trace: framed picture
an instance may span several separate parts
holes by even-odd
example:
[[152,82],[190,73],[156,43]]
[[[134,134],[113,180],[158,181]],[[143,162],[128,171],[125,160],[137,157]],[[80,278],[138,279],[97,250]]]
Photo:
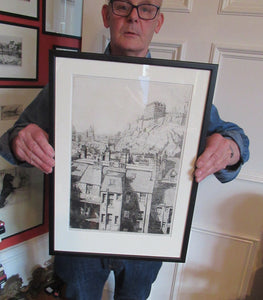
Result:
[[20,16],[24,18],[33,19],[39,19],[39,0],[1,0],[0,5],[0,13],[9,15]]
[[76,47],[61,46],[59,45],[53,45],[53,50],[62,51],[78,52],[80,51],[80,49]]
[[51,56],[50,95],[53,100],[53,112],[51,125],[54,131],[51,141],[55,148],[56,162],[54,174],[51,174],[50,253],[67,253],[145,258],[182,262],[185,260],[197,188],[197,184],[193,178],[195,160],[203,149],[210,112],[217,71],[217,65],[156,59],[112,57],[100,54],[79,53],[79,54],[55,51]]
[[[2,241],[0,244],[0,249],[10,246],[47,231],[47,226],[45,226],[44,180],[44,174],[35,168],[28,168],[11,165],[2,157],[0,159],[0,220],[4,222],[5,230],[1,233],[0,238]],[[18,118],[21,113],[26,107],[35,97],[40,92],[41,88],[4,88],[0,87],[0,135],[4,134],[14,123]]]
[[38,66],[37,62],[38,56],[38,28],[20,25],[16,25],[9,23],[0,21],[0,26],[0,80],[37,80],[38,74]]
[[81,38],[82,13],[83,0],[43,0],[44,5],[43,12],[43,29],[44,33],[60,35],[73,37],[77,38]]

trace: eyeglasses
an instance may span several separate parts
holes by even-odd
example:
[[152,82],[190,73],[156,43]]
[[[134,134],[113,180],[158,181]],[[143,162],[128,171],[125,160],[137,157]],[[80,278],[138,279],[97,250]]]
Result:
[[128,17],[131,13],[134,8],[136,8],[139,18],[145,20],[153,20],[156,16],[161,6],[157,6],[152,4],[146,4],[134,5],[129,2],[120,0],[111,0],[110,2],[112,6],[112,10],[114,14],[120,16],[124,17]]

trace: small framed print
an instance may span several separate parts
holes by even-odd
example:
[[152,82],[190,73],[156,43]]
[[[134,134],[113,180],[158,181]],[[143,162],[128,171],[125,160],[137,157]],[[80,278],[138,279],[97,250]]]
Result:
[[0,5],[0,13],[4,14],[17,16],[30,19],[39,19],[39,0],[1,0]]
[[156,59],[115,57],[99,54],[81,53],[77,54],[56,51],[51,54],[50,95],[52,102],[51,128],[55,130],[50,142],[54,145],[56,159],[55,172],[51,175],[50,252],[58,254],[65,253],[111,256],[181,262],[185,261],[197,188],[197,183],[193,180],[194,162],[203,149],[209,120],[217,71],[217,65]]
[[57,45],[53,45],[53,50],[62,51],[78,52],[80,51],[80,49],[76,47],[61,46]]
[[0,21],[0,80],[37,80],[38,76],[38,32],[39,34],[38,28],[14,24]]
[[[35,168],[29,168],[11,165],[2,156],[0,159],[0,219],[5,225],[5,232],[1,233],[1,237],[0,249],[6,248],[26,240],[40,234],[47,232],[47,220],[45,214],[44,174]],[[10,88],[0,87],[0,135],[4,134],[9,128],[11,128],[22,112],[36,96],[40,92],[41,88],[36,87]]]
[[81,38],[82,13],[83,0],[43,0],[44,5],[43,12],[43,29],[44,33],[49,34],[53,34],[72,37]]

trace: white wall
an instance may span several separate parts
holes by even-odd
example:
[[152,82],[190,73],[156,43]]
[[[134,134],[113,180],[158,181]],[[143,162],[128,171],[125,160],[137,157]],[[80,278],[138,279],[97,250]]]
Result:
[[46,262],[52,258],[48,253],[48,234],[44,234],[32,239],[27,241],[5,249],[0,251],[0,261],[4,268],[6,274],[8,278],[12,276],[17,274],[21,277],[23,281],[23,285],[25,285],[29,282],[32,272],[35,267],[40,266],[44,267]]

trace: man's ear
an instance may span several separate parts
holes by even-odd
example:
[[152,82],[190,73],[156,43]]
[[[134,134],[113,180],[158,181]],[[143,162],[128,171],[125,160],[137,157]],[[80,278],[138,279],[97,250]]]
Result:
[[155,33],[159,33],[160,30],[162,26],[164,21],[164,17],[163,13],[160,13],[158,16],[157,22],[155,28]]
[[105,4],[106,5],[103,5],[101,13],[102,13],[103,22],[105,27],[105,28],[109,28],[110,24],[109,26],[109,20],[110,16],[109,11],[110,7],[109,9],[109,5]]

